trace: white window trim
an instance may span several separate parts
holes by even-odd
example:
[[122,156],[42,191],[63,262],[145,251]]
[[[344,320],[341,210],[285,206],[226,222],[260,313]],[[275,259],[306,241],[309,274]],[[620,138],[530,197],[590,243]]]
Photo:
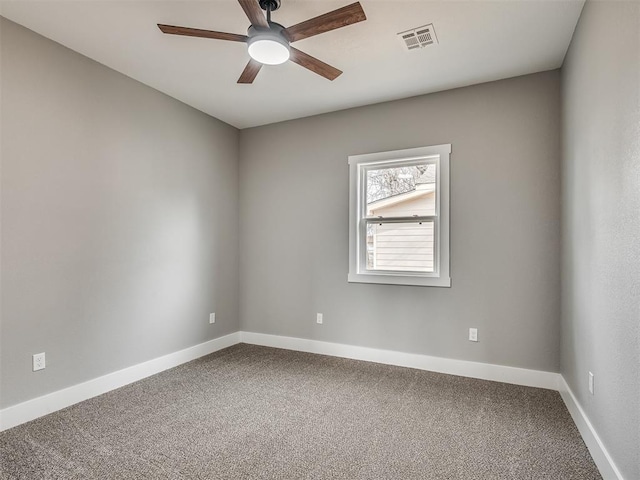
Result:
[[[451,144],[366,154],[348,156],[350,185],[349,228],[349,265],[348,282],[402,285],[451,287],[450,270],[450,243],[449,238],[450,220],[449,216],[450,190],[450,162]],[[403,162],[420,160],[437,162],[436,177],[437,207],[436,214],[438,219],[434,227],[437,238],[435,255],[436,273],[371,271],[366,269],[363,234],[363,214],[365,206],[364,192],[362,179],[364,168],[376,163]]]

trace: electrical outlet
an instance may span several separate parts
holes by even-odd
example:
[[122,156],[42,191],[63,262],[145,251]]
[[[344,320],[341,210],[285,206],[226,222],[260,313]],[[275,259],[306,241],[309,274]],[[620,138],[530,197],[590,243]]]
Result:
[[477,342],[478,340],[478,332],[477,328],[469,328],[469,341]]
[[215,322],[215,314],[216,316],[215,311],[214,313],[210,313],[209,319],[209,323],[212,324],[216,323]]
[[44,353],[34,354],[32,358],[32,364],[33,370],[34,372],[40,370],[45,369],[46,365],[45,357],[45,353],[43,352]]
[[321,313],[317,313],[316,321],[318,325],[323,323],[323,314]]
[[588,387],[590,394],[594,395],[594,375],[592,372],[588,372]]

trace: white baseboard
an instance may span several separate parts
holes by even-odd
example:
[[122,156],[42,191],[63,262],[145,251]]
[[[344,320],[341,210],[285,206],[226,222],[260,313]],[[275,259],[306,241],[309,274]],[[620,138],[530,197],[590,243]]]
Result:
[[80,402],[126,385],[222,349],[239,343],[240,331],[215,339],[105,375],[34,399],[0,410],[0,431],[5,430]]
[[557,373],[436,357],[418,354],[412,354],[395,351],[383,350],[298,338],[248,332],[240,332],[240,340],[245,343],[354,359],[450,374],[526,386],[558,390],[589,450],[604,480],[624,480],[589,420],[561,375]]
[[251,344],[360,360],[507,383],[555,390],[559,391],[593,458],[605,480],[624,480],[589,420],[561,375],[557,373],[423,355],[282,336],[240,331],[100,377],[0,410],[0,431],[5,430],[147,377],[241,342]]
[[548,372],[422,355],[362,347],[297,338],[247,332],[236,332],[225,336],[90,380],[55,392],[0,410],[0,431],[5,430],[147,377],[241,342],[253,344],[387,364],[501,382],[543,388],[558,389],[559,374]]
[[377,349],[298,338],[248,332],[240,332],[240,341],[246,343],[299,351],[360,360],[468,377],[534,387],[557,390],[559,374],[557,373],[460,360],[394,351]]
[[602,476],[606,480],[624,480],[622,476],[594,428],[590,421],[563,377],[561,376],[558,381],[557,389],[562,397],[592,457]]

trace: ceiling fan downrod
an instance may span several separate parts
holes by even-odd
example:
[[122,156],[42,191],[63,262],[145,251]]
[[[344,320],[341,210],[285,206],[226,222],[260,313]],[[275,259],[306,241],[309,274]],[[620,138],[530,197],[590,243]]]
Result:
[[271,24],[271,12],[276,10],[280,8],[281,4],[281,0],[259,0],[259,4],[262,9],[266,11],[267,17],[267,22]]

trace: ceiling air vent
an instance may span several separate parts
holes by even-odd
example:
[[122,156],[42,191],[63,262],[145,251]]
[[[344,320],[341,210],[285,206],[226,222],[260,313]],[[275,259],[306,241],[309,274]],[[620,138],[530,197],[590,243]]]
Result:
[[399,33],[398,35],[408,50],[415,50],[439,43],[432,23],[424,26],[403,32]]

